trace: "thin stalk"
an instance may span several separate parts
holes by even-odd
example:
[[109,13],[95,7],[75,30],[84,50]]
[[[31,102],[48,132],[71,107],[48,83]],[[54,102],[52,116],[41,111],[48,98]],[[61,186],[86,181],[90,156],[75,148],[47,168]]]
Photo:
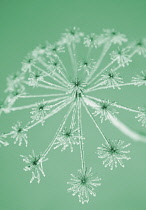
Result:
[[60,81],[54,77],[52,76],[54,75],[52,75],[45,70],[35,65],[33,65],[35,68],[41,71],[51,78],[57,82],[62,86],[64,86],[66,89],[66,86]]
[[[119,108],[132,112],[139,113],[140,111],[130,108],[126,107],[127,106],[120,105],[116,103],[114,103],[110,105],[117,107],[118,108]],[[87,96],[87,98],[89,98],[98,102],[99,102],[103,101],[101,99],[97,99],[97,98],[91,96]]]
[[129,137],[133,140],[135,141],[142,142],[146,143],[146,136],[140,134],[134,131],[128,127],[128,126],[121,122],[121,121],[110,114],[109,113],[109,118],[112,124],[117,128],[123,133]]
[[73,129],[75,125],[75,118],[76,112],[77,110],[75,105],[73,112],[71,121],[71,125],[70,128]]
[[84,154],[84,150],[83,143],[84,145],[83,140],[82,129],[82,125],[81,116],[82,118],[81,113],[81,102],[79,98],[78,99],[78,120],[79,134],[80,148],[80,153],[81,159],[82,169],[84,172],[85,168],[85,161]]
[[109,42],[105,43],[105,44],[103,48],[103,50],[95,66],[95,67],[89,76],[87,77],[86,82],[88,82],[91,78],[100,65],[102,61],[105,56],[111,45],[111,44],[112,43]]
[[76,71],[75,67],[76,69],[75,64],[73,53],[71,47],[70,43],[69,45],[68,43],[67,46],[70,57],[73,68],[73,71],[76,72]]
[[99,131],[106,143],[109,144],[109,143],[102,131],[99,127],[93,116],[91,114],[89,110],[83,100],[83,105],[86,111],[94,123],[96,127]]
[[[87,89],[86,92],[89,92],[93,90],[97,87],[101,86],[101,85],[105,84],[105,81],[103,81],[101,82],[96,85],[92,87]],[[100,81],[99,79],[98,82]]]
[[[68,86],[68,81],[67,81],[65,77],[65,79],[59,75],[55,70],[53,73],[53,76],[54,74],[57,78],[58,76],[58,79],[61,79],[57,81],[60,81],[61,83],[61,81]],[[40,59],[40,63],[45,67],[48,69],[49,69],[49,65],[44,62],[44,61]],[[59,72],[63,74],[61,71]],[[63,86],[65,86],[64,84]]]
[[[25,106],[13,107],[9,110],[11,111],[14,111],[27,109],[37,106],[37,105],[35,102],[34,104],[26,105]],[[67,97],[62,97],[50,100],[44,101],[44,102],[49,104],[50,103],[58,101],[59,100],[66,99],[69,97],[65,96]]]
[[[92,92],[98,90],[106,89],[113,88],[113,86],[103,86],[105,87],[100,87],[90,90],[90,92]],[[133,82],[130,83],[118,84],[118,87],[126,86],[135,85],[135,83],[131,83]]]
[[66,74],[67,72],[67,70],[62,61],[58,55],[56,55],[64,70]]
[[48,146],[46,150],[44,151],[43,156],[45,157],[51,149],[55,142],[58,135],[62,129],[64,125],[65,124],[67,119],[75,104],[76,103],[72,103],[67,113],[64,117],[62,122],[58,129],[54,138]]
[[49,85],[53,87],[61,88],[65,88],[63,87],[50,82],[43,80],[44,81]]
[[75,43],[72,43],[73,48],[72,46],[73,49],[73,53],[75,66],[75,78],[77,78],[77,65],[76,52],[76,47]]
[[53,94],[39,95],[31,95],[19,96],[19,98],[33,98],[44,97],[48,97],[59,96],[63,96],[64,94],[65,93],[60,94],[62,93],[58,94]]
[[106,66],[94,77],[93,78],[89,83],[90,84],[94,82],[99,76],[111,66],[114,62],[115,61],[112,61]]
[[56,86],[52,87],[54,86],[49,86],[50,85],[49,82],[43,80],[43,81],[40,82],[47,84],[48,86],[48,89],[51,89],[63,91],[67,91],[67,88],[61,87],[62,86],[54,87]]

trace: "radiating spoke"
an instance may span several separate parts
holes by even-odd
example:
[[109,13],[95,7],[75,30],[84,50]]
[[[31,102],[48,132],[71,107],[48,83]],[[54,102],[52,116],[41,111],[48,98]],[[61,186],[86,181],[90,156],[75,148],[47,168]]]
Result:
[[59,133],[62,129],[64,125],[65,124],[67,119],[75,104],[76,103],[72,103],[67,113],[64,117],[62,122],[57,131],[54,138],[49,144],[45,151],[44,150],[43,156],[45,157],[51,149],[54,144]]

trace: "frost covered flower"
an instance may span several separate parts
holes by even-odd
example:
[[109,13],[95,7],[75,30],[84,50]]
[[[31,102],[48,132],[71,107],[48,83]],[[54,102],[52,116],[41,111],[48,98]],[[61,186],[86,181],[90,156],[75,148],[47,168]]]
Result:
[[46,44],[37,46],[32,52],[32,57],[36,59],[37,60],[38,60],[43,57],[41,56],[45,56],[43,55],[47,54],[48,49],[49,45],[49,44],[47,41]]
[[37,182],[40,183],[40,177],[41,173],[45,178],[45,174],[43,168],[43,162],[47,161],[48,159],[49,158],[45,158],[43,155],[39,154],[41,155],[35,155],[34,151],[32,151],[32,155],[27,156],[29,157],[21,155],[20,155],[23,159],[24,162],[27,163],[27,166],[24,167],[24,171],[31,171],[32,173],[32,177],[30,181],[31,184],[33,180],[36,179],[37,179]]
[[88,60],[90,59],[82,59],[79,63],[78,71],[84,70],[83,71],[85,72],[89,75],[91,71],[94,67],[95,63],[93,60],[93,59]]
[[125,35],[118,32],[113,29],[112,30],[110,29],[104,29],[103,32],[104,30],[103,40],[108,41],[109,41],[114,44],[118,44],[121,45],[124,43],[122,42],[127,42],[127,39]]
[[32,70],[33,65],[36,63],[36,57],[32,54],[34,53],[32,53],[28,55],[22,63],[22,69],[21,67],[22,72],[26,72],[24,73],[28,72],[31,72]]
[[141,74],[138,74],[134,77],[132,77],[132,81],[134,84],[135,85],[139,86],[146,85],[146,70],[144,71],[142,71]]
[[68,189],[68,192],[71,192],[74,197],[77,193],[79,200],[79,202],[83,203],[81,204],[88,203],[89,201],[89,195],[91,195],[95,197],[96,195],[94,188],[101,185],[102,184],[98,182],[101,180],[101,179],[94,175],[93,176],[92,169],[91,167],[89,170],[88,172],[86,167],[85,169],[82,169],[78,170],[78,172],[77,176],[71,174],[71,178],[72,177],[69,183],[68,181],[67,184],[73,185]]
[[70,147],[71,152],[73,152],[73,145],[78,145],[79,143],[79,129],[64,128],[61,132],[57,137],[55,142],[54,145],[57,145],[53,148],[56,149],[61,146],[62,147],[61,152],[65,150],[68,147]]
[[15,91],[16,87],[17,89],[20,88],[24,88],[23,82],[24,80],[24,74],[22,73],[17,73],[13,75],[10,75],[7,79],[7,87],[5,91],[6,92],[11,92]]
[[16,89],[9,93],[10,94],[6,97],[5,101],[5,105],[6,104],[8,109],[12,107],[12,106],[16,101],[16,99],[17,101],[19,97],[26,95],[25,90],[25,89],[23,86],[19,88],[14,88]]
[[115,114],[119,114],[118,113],[113,107],[115,103],[116,102],[110,102],[109,100],[105,101],[106,100],[101,100],[97,105],[94,113],[92,114],[95,116],[100,115],[101,122],[103,122],[103,120],[110,120],[110,115],[115,116]]
[[131,144],[128,144],[124,145],[124,141],[118,140],[106,140],[108,141],[104,144],[102,144],[102,147],[98,147],[97,150],[98,158],[104,159],[103,164],[106,168],[108,165],[110,169],[113,170],[115,166],[116,168],[118,163],[120,164],[120,166],[124,167],[123,160],[127,160],[132,159],[125,154],[127,154],[131,151],[127,150],[124,150]]
[[80,42],[81,36],[82,38],[84,34],[81,32],[80,33],[80,29],[75,27],[74,27],[70,29],[66,29],[66,33],[63,33],[62,39],[61,42],[63,44],[67,44],[76,43]]
[[[98,177],[94,178],[91,168],[87,170],[86,165],[84,148],[86,141],[83,140],[85,127],[89,127],[85,134],[90,133],[89,118],[106,143],[97,149],[99,158],[104,159],[104,165],[112,169],[119,164],[123,166],[124,159],[131,159],[127,156],[129,152],[126,148],[130,145],[125,145],[122,141],[118,140],[108,141],[106,137],[106,126],[101,126],[101,123],[106,120],[109,125],[109,130],[111,124],[125,135],[133,140],[146,143],[146,135],[136,131],[128,127],[128,112],[132,114],[136,113],[136,117],[141,124],[146,127],[146,108],[139,108],[135,109],[128,105],[130,98],[126,97],[127,94],[122,95],[118,93],[122,86],[125,90],[125,94],[131,88],[136,86],[146,85],[146,70],[141,73],[137,72],[135,77],[132,77],[132,83],[129,79],[129,73],[123,70],[121,79],[119,72],[133,61],[137,54],[146,56],[146,40],[143,40],[130,46],[125,35],[113,30],[108,29],[98,35],[95,33],[89,33],[89,35],[85,35],[76,27],[67,30],[55,44],[51,44],[48,42],[33,49],[23,62],[21,71],[15,76],[10,76],[7,80],[6,98],[0,106],[0,113],[7,113],[28,110],[26,126],[22,127],[20,121],[8,132],[3,136],[14,138],[15,143],[21,145],[23,141],[27,144],[27,131],[32,130],[38,125],[43,125],[47,120],[49,123],[50,117],[57,120],[58,128],[53,139],[49,141],[43,153],[39,155],[32,154],[27,157],[22,156],[27,165],[24,170],[32,172],[31,182],[35,179],[40,183],[40,177],[44,172],[42,166],[43,162],[52,149],[57,149],[63,151],[68,149],[72,152],[77,144],[80,154],[81,168],[78,172],[77,176],[73,175],[69,183],[71,186],[68,191],[74,195],[78,195],[80,203],[85,203],[89,201],[89,194],[95,196],[94,187],[100,185]],[[122,115],[123,121],[120,120],[117,114],[120,109],[127,114]],[[140,92],[135,91],[135,100],[137,100]],[[6,144],[3,137],[0,140],[0,144]],[[50,124],[48,128],[50,132],[53,125]],[[62,122],[60,124],[60,118],[63,114]],[[98,124],[98,119],[102,122]],[[83,57],[86,59],[79,60]],[[127,98],[123,102],[124,97]],[[118,102],[114,102],[117,98]],[[87,114],[86,118],[83,114]],[[141,61],[136,60],[136,63]]]
[[86,35],[84,38],[84,45],[87,47],[97,47],[98,41],[98,36],[94,33],[89,34],[91,35]]
[[37,71],[32,71],[34,72],[30,72],[28,80],[26,83],[30,86],[34,87],[38,87],[39,82],[43,81],[44,79],[44,73]]
[[118,49],[118,51],[114,51],[110,54],[111,56],[111,60],[113,61],[117,61],[117,62],[120,66],[125,67],[127,64],[128,66],[130,62],[132,62],[132,60],[131,60],[129,55],[128,52],[129,50],[124,48],[122,49]]
[[4,140],[6,137],[6,135],[4,134],[0,134],[0,148],[1,146],[1,145],[6,146],[10,145],[9,144],[9,143]]
[[142,126],[146,127],[146,107],[138,107],[139,111],[138,115],[134,118],[137,118],[139,123],[140,121],[142,124]]
[[11,133],[11,138],[15,139],[14,143],[15,145],[18,141],[18,145],[21,146],[23,141],[25,142],[27,148],[28,141],[27,140],[27,132],[26,134],[27,130],[27,127],[23,128],[21,124],[23,123],[21,122],[17,122],[13,127],[12,125],[12,129],[13,129]]
[[55,74],[53,73],[58,72],[60,73],[62,69],[62,68],[58,59],[57,56],[52,56],[54,57],[49,57],[48,65],[48,69],[51,74]]
[[100,81],[104,82],[104,84],[108,87],[112,87],[114,89],[116,88],[121,89],[119,85],[123,83],[123,79],[119,76],[119,72],[118,74],[115,70],[114,72],[111,68],[111,70],[106,72],[105,74],[101,75],[101,77]]
[[48,56],[55,55],[59,53],[64,53],[65,52],[64,47],[61,43],[58,42],[54,44],[48,44],[47,48],[46,53]]
[[145,58],[146,54],[146,38],[142,39],[137,42],[134,42],[128,46],[133,50],[134,55],[136,53],[139,55],[143,55]]
[[41,121],[42,125],[44,124],[45,120],[45,116],[47,115],[47,111],[49,111],[51,107],[52,106],[49,106],[47,102],[43,100],[43,101],[36,103],[36,106],[32,108],[31,115],[32,122],[37,121]]

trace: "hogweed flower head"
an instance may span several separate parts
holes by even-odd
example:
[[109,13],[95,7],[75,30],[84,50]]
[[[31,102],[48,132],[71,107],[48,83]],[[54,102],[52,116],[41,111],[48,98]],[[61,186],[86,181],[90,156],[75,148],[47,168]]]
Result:
[[[130,113],[136,113],[138,121],[142,123],[142,127],[146,125],[146,112],[145,108],[135,109],[120,103],[121,97],[119,90],[131,86],[138,85],[136,86],[146,85],[146,72],[144,71],[132,78],[132,82],[125,79],[123,68],[132,63],[136,54],[146,56],[146,43],[145,38],[135,45],[130,45],[126,43],[128,41],[125,35],[112,29],[104,30],[102,34],[92,33],[88,35],[84,35],[78,28],[74,27],[67,30],[55,44],[48,42],[33,49],[23,61],[21,71],[15,75],[7,78],[7,87],[5,93],[7,95],[4,101],[0,106],[0,113],[6,113],[18,111],[29,110],[28,122],[23,127],[21,122],[17,122],[10,131],[0,135],[0,144],[5,146],[9,143],[5,141],[10,137],[16,140],[13,142],[21,145],[23,141],[27,144],[27,133],[39,124],[44,125],[44,122],[58,114],[64,109],[64,116],[61,124],[59,124],[53,139],[49,143],[43,153],[39,155],[35,155],[34,151],[27,157],[22,155],[23,161],[28,164],[23,170],[32,172],[31,183],[35,178],[39,184],[41,175],[45,176],[42,163],[48,159],[46,157],[52,148],[59,148],[63,151],[69,148],[72,153],[75,145],[78,145],[80,152],[81,168],[78,172],[77,176],[73,175],[70,182],[71,186],[68,191],[74,195],[78,195],[80,203],[85,203],[89,201],[89,195],[96,195],[93,187],[100,186],[99,178],[93,175],[91,167],[88,171],[85,163],[84,138],[84,120],[83,113],[86,112],[100,134],[105,143],[98,147],[98,157],[104,160],[104,165],[109,167],[111,170],[119,164],[124,167],[123,160],[129,160],[128,154],[129,150],[126,149],[129,145],[120,140],[107,140],[104,129],[102,130],[100,122],[97,121],[98,116],[102,123],[107,120],[119,130],[133,140],[137,141],[146,142],[146,137],[128,127],[129,120],[127,120],[128,115],[123,115],[125,118],[125,123],[120,121],[120,110],[126,111]],[[110,96],[112,101],[115,100],[115,92],[119,91],[117,101],[118,102],[110,102],[108,92],[109,88],[113,92]],[[120,45],[117,51],[115,45]],[[122,70],[122,79],[120,76],[120,70]],[[99,96],[104,95],[104,100]],[[51,123],[47,129],[51,129]],[[80,60],[83,56],[84,60]],[[126,98],[125,102],[129,99]]]
[[24,162],[27,163],[27,166],[24,167],[24,171],[31,171],[32,173],[32,177],[30,181],[31,184],[35,178],[36,180],[37,178],[37,182],[40,183],[41,178],[40,175],[42,174],[45,178],[45,175],[43,167],[43,162],[47,161],[48,159],[49,158],[45,158],[43,155],[39,154],[41,155],[35,155],[34,151],[32,151],[32,155],[27,156],[29,157],[21,155],[20,155],[23,159]]
[[57,57],[58,56],[53,56],[52,58],[51,56],[48,62],[48,69],[51,74],[54,74],[56,72],[61,72],[62,68],[60,63]]
[[106,100],[102,100],[96,105],[95,112],[92,114],[95,116],[99,115],[102,123],[104,119],[105,120],[110,120],[110,115],[114,116],[116,116],[114,115],[119,113],[113,108],[113,104],[114,106],[115,102],[110,102],[109,100],[105,101]]
[[81,204],[88,203],[89,201],[89,195],[91,195],[95,197],[96,195],[94,188],[101,185],[102,184],[98,182],[101,180],[101,179],[96,176],[92,173],[92,168],[88,168],[90,169],[88,171],[87,168],[83,169],[78,170],[78,174],[76,175],[71,174],[71,181],[66,183],[71,185],[71,186],[68,190],[68,192],[71,192],[74,197],[77,193],[79,200],[79,202],[83,203]]
[[128,144],[124,145],[124,141],[118,140],[106,140],[108,141],[104,144],[102,144],[102,147],[98,147],[97,150],[98,158],[104,159],[103,164],[105,167],[109,167],[112,170],[118,166],[118,162],[120,165],[120,166],[124,167],[123,160],[127,160],[132,159],[126,155],[131,151],[127,150],[124,150],[131,144]]
[[91,34],[84,37],[84,43],[85,47],[92,47],[90,48],[94,47],[97,47],[98,45],[98,37],[95,33],[91,33]]
[[62,146],[61,152],[62,151],[66,150],[67,147],[70,147],[71,152],[73,152],[73,145],[79,145],[79,133],[78,135],[79,129],[77,128],[78,129],[73,129],[69,128],[68,130],[68,128],[64,128],[61,132],[57,137],[55,142],[54,145],[57,145],[53,148],[56,149],[61,146]]
[[95,61],[94,63],[93,59],[88,60],[90,59],[81,59],[83,60],[79,61],[79,64],[78,71],[82,71],[87,73],[89,76],[91,71],[94,67],[95,65]]
[[81,36],[82,38],[84,34],[81,32],[80,33],[80,29],[75,27],[70,28],[72,29],[66,29],[66,33],[63,33],[62,39],[62,43],[65,44],[77,43],[80,42]]
[[135,54],[141,55],[145,57],[146,55],[146,38],[142,39],[138,40],[140,41],[134,42],[129,45],[130,49],[132,49],[134,54],[137,53]]
[[49,106],[47,102],[43,100],[44,101],[38,102],[37,101],[36,106],[32,108],[31,115],[32,122],[39,121],[41,121],[42,125],[44,124],[45,120],[45,116],[47,115],[47,111],[49,111],[51,107]]
[[48,44],[47,49],[46,55],[47,53],[48,56],[52,56],[50,55],[54,56],[58,54],[59,53],[64,53],[65,52],[64,47],[63,45],[62,45],[58,42],[54,44]]
[[27,130],[27,126],[26,128],[23,128],[22,123],[23,122],[17,122],[13,127],[12,125],[12,129],[13,129],[11,133],[11,138],[15,139],[14,143],[15,145],[18,141],[18,145],[21,146],[23,141],[25,142],[27,148],[28,141],[27,140],[27,132],[26,134]]
[[125,35],[126,34],[121,34],[121,33],[114,30],[115,29],[110,30],[112,29],[105,29],[103,30],[104,32],[104,36],[103,36],[105,40],[105,41],[109,41],[114,44],[122,45],[124,43],[122,42],[127,42],[128,41]]
[[30,72],[30,75],[27,82],[28,85],[34,87],[38,87],[39,82],[44,80],[44,75],[45,77],[44,73],[37,71],[32,71],[34,72]]
[[114,90],[115,88],[122,89],[119,87],[121,86],[119,85],[124,83],[122,78],[119,76],[121,74],[114,71],[111,69],[110,71],[106,71],[105,74],[101,75],[101,77],[100,81],[101,81],[108,87],[112,87]]
[[22,69],[21,67],[22,72],[26,72],[25,73],[27,72],[31,72],[32,70],[33,65],[36,63],[36,57],[32,54],[34,53],[29,53],[31,54],[28,54],[24,61],[22,63]]
[[122,48],[124,49],[118,49],[118,51],[113,51],[111,54],[111,59],[113,62],[116,61],[117,61],[117,62],[120,66],[125,67],[127,64],[128,66],[131,61],[132,63],[132,61],[128,53],[129,50],[127,49]]

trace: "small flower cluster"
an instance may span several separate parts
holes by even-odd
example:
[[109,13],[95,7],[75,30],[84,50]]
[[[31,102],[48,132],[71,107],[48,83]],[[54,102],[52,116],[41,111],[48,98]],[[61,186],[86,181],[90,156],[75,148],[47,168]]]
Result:
[[105,101],[106,100],[101,100],[96,106],[95,112],[92,114],[95,116],[99,115],[101,120],[101,122],[108,120],[110,120],[110,115],[116,116],[114,115],[119,113],[112,107],[115,105],[115,102],[110,102],[109,100]]
[[104,144],[102,144],[102,147],[98,147],[97,149],[97,153],[99,158],[104,159],[103,164],[106,168],[108,165],[110,169],[113,170],[115,166],[116,168],[118,163],[120,164],[120,166],[124,167],[123,161],[121,160],[128,160],[131,158],[126,156],[126,154],[130,152],[129,150],[123,150],[126,148],[131,144],[124,145],[124,141],[118,140],[106,140],[108,141]]
[[30,181],[31,184],[33,180],[36,179],[37,179],[37,182],[40,183],[40,174],[42,174],[45,178],[45,174],[43,168],[43,162],[47,161],[49,159],[47,158],[46,158],[41,155],[35,155],[34,151],[32,151],[32,155],[27,156],[29,157],[21,155],[20,155],[23,159],[24,162],[27,163],[27,166],[24,167],[24,171],[31,171],[32,173],[32,177]]
[[74,174],[71,174],[71,178],[70,182],[66,182],[72,186],[68,189],[68,192],[71,192],[74,197],[77,193],[79,200],[79,202],[83,203],[81,204],[88,203],[89,201],[89,195],[91,195],[95,197],[96,195],[94,188],[101,185],[102,184],[98,181],[102,180],[96,176],[92,173],[92,168],[89,168],[89,172],[86,167],[85,169],[82,169],[78,170],[78,173],[76,177]]

